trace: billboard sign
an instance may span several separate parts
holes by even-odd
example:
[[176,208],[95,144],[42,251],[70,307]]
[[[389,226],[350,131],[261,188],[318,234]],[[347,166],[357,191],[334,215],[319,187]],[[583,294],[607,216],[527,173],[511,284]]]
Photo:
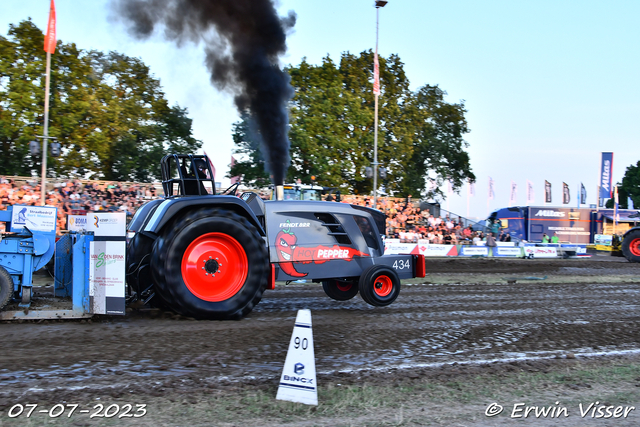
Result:
[[602,199],[608,199],[612,197],[612,174],[613,152],[602,152],[601,166],[600,179],[600,193],[599,197]]
[[67,220],[67,230],[70,231],[80,232],[86,230],[87,219],[87,215],[68,215]]
[[11,226],[11,232],[21,232],[23,228],[27,228],[32,231],[51,232],[56,232],[57,214],[57,208],[49,206],[32,206],[14,205],[12,209]]
[[529,210],[529,240],[533,242],[537,242],[542,240],[544,234],[550,237],[556,232],[560,242],[587,244],[590,243],[591,229],[591,213],[590,209],[568,208],[531,207]]

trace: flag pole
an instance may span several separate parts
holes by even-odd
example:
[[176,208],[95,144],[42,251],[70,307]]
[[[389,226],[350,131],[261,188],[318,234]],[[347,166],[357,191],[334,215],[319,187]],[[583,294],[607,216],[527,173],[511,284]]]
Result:
[[56,42],[56,17],[54,0],[51,0],[49,17],[47,25],[47,31],[44,42],[44,49],[47,53],[46,58],[45,96],[44,117],[43,137],[41,183],[41,205],[45,207],[46,201],[46,182],[47,160],[47,150],[49,137],[48,134],[49,108],[51,54],[55,52]]
[[378,73],[377,75],[374,75],[374,87],[373,91],[374,95],[374,150],[373,173],[373,208],[377,210],[377,185],[378,163],[377,153],[378,137],[378,107],[379,85],[376,89],[376,77],[379,79],[379,69],[377,54],[378,54],[378,42],[379,20],[379,9],[381,6],[376,5],[376,42],[374,62],[374,74]]
[[49,103],[50,81],[50,75],[51,53],[47,51],[46,58],[46,72],[45,95],[44,118],[44,124],[42,156],[41,200],[41,206],[45,206],[46,192],[46,181],[47,159],[48,133]]

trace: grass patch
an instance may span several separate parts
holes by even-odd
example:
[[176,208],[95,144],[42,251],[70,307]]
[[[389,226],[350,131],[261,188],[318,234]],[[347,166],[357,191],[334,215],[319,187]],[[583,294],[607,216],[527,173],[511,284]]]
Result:
[[[607,405],[636,405],[640,400],[640,364],[633,359],[618,360],[598,359],[584,361],[563,359],[540,362],[536,364],[494,364],[483,366],[445,366],[439,369],[431,368],[406,376],[407,372],[397,371],[361,380],[356,377],[319,378],[318,407],[276,400],[277,386],[272,384],[235,386],[211,390],[174,399],[158,398],[148,404],[148,414],[143,418],[127,420],[127,425],[161,426],[165,425],[263,427],[282,426],[366,426],[473,425],[487,420],[483,412],[491,402],[498,402],[505,407],[505,412],[498,417],[506,417],[515,403],[524,402],[528,405],[552,406],[557,402],[569,408],[572,417],[578,417],[578,405],[597,401]],[[51,421],[39,416],[37,420],[9,419],[3,413],[2,426],[44,425]],[[76,423],[90,420],[76,417],[70,419],[55,419],[55,425],[84,425]],[[102,420],[100,425],[118,425],[118,420]],[[627,421],[636,420],[634,412]]]
[[547,372],[503,372],[499,374],[460,374],[458,378],[439,381],[432,378],[422,378],[407,380],[398,385],[393,382],[356,385],[341,385],[335,382],[320,382],[317,407],[275,400],[276,387],[255,391],[242,391],[232,394],[219,394],[197,404],[198,409],[186,411],[182,414],[187,420],[204,410],[209,420],[217,420],[212,425],[240,425],[244,426],[261,425],[350,425],[367,426],[445,424],[453,419],[463,419],[472,420],[482,415],[481,408],[492,402],[501,402],[505,406],[524,401],[540,406],[551,405],[560,400],[563,405],[574,408],[581,402],[601,401],[611,405],[628,405],[640,401],[640,391],[636,385],[640,376],[640,365],[635,363],[600,366],[583,366],[579,363]]

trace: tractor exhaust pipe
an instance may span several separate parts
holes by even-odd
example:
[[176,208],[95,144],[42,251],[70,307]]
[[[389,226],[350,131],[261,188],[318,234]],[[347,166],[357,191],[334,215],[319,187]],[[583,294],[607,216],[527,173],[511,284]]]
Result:
[[276,195],[275,199],[279,201],[284,200],[284,186],[282,185],[276,185],[275,188],[275,195]]

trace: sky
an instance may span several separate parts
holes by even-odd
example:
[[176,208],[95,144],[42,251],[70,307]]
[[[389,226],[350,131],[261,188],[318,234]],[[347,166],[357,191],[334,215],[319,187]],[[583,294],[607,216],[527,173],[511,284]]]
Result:
[[[440,203],[442,207],[462,216],[484,219],[491,210],[508,206],[512,180],[518,186],[516,205],[526,205],[526,181],[532,181],[535,195],[534,205],[544,205],[544,180],[552,182],[552,206],[562,206],[562,182],[570,186],[571,203],[565,207],[577,207],[577,190],[582,182],[587,190],[587,204],[596,204],[601,152],[614,152],[612,175],[614,184],[621,181],[627,167],[640,161],[637,126],[640,109],[640,26],[636,25],[640,10],[639,0],[613,0],[607,1],[577,0],[518,2],[510,0],[391,0],[379,12],[379,55],[397,54],[402,60],[413,91],[429,83],[447,91],[446,102],[465,102],[470,133],[465,136],[476,180],[474,197],[468,197],[466,186]],[[194,137],[203,141],[203,148],[214,161],[218,179],[225,186],[230,182],[226,177],[233,149],[232,126],[239,119],[230,94],[217,91],[210,83],[202,47],[187,43],[179,46],[164,40],[160,32],[145,42],[132,38],[111,11],[110,0],[56,0],[57,38],[86,50],[117,51],[143,60],[159,80],[170,103],[186,107],[193,122]],[[328,55],[337,62],[343,52],[358,53],[376,47],[376,11],[373,0],[279,0],[276,7],[281,17],[293,10],[298,18],[287,39],[288,51],[281,59],[283,65],[298,65],[303,58],[315,65]],[[46,29],[50,0],[1,1],[0,6],[0,34],[6,36],[9,26],[30,17],[39,28]],[[495,198],[488,200],[489,176],[494,180]]]

